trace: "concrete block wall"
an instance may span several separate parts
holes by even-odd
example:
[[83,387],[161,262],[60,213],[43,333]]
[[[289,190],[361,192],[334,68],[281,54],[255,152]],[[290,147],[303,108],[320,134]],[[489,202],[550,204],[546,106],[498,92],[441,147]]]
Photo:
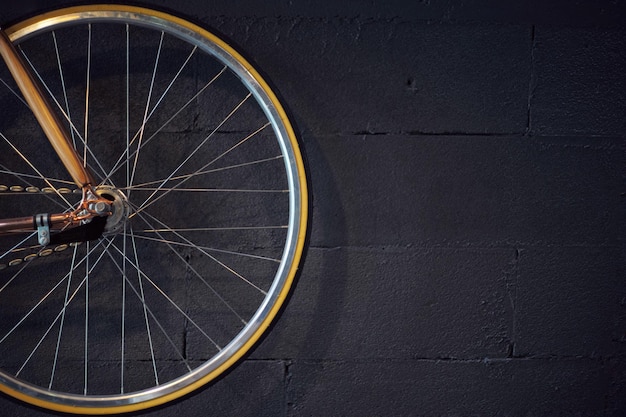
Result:
[[[228,375],[189,397],[162,408],[141,413],[146,416],[562,416],[626,416],[626,83],[626,6],[616,1],[530,1],[520,2],[439,0],[370,2],[241,1],[237,2],[191,0],[177,3],[155,0],[140,3],[173,10],[220,31],[248,55],[274,83],[294,117],[308,161],[312,190],[312,219],[309,245],[299,280],[281,317],[262,343]],[[0,16],[2,24],[53,6],[75,4],[69,1],[28,0],[7,4]],[[1,396],[0,415],[15,416],[52,415]]]

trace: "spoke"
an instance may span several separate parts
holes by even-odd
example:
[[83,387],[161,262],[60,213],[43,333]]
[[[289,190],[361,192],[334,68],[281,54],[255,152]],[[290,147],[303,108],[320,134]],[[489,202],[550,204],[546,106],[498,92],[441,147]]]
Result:
[[[283,159],[282,155],[277,156],[244,163],[213,169],[177,176],[170,178],[170,181],[175,180],[185,179],[190,177],[204,175],[217,172],[248,166]],[[135,185],[129,188],[135,189],[139,189],[146,186],[161,183],[165,179],[160,179]]]
[[5,79],[0,78],[0,82],[14,95],[28,108],[30,109],[30,107],[22,97],[12,88],[3,80]]
[[[234,275],[241,280],[257,290],[266,297],[267,292],[260,288],[242,275],[221,261],[219,260],[202,248],[196,245],[188,239],[183,236],[179,233],[173,232],[175,236],[176,236],[189,245],[200,252],[219,265]],[[148,216],[153,220],[157,222],[163,227],[168,228],[165,224],[150,214],[146,212],[142,213]],[[139,213],[143,221],[150,226],[150,223],[146,221],[145,216]],[[167,241],[159,233],[156,234],[162,239]],[[165,242],[167,243],[169,247],[169,243]]]
[[[4,174],[13,175],[25,182],[21,177],[25,178],[42,179],[36,175],[17,172],[12,171],[2,164],[0,164],[0,173]],[[53,178],[48,178],[49,181],[57,182],[68,185],[75,185],[73,181],[64,180]],[[29,186],[33,184],[27,183]]]
[[[140,290],[140,300],[143,306],[144,318],[145,325],[148,338],[155,380],[156,385],[159,385],[158,375],[155,358],[151,331],[148,318],[147,304],[146,304],[142,277],[141,279],[141,274],[138,274],[138,278]],[[134,258],[137,265],[139,268],[139,258],[137,254],[136,243],[134,237],[132,227],[130,230],[131,238],[133,249]]]
[[[91,43],[92,29],[91,24],[88,24],[88,38],[86,79],[85,100],[84,125],[84,136],[83,134],[84,142],[83,163],[85,167],[87,163],[88,135],[89,104],[90,86],[91,60]],[[86,384],[85,386],[85,395],[86,393]]]
[[170,188],[160,187],[143,187],[139,190],[146,191],[153,191],[158,192],[162,191],[168,193],[173,191],[180,192],[219,192],[242,193],[287,193],[290,191],[287,189],[231,189],[209,188],[179,188],[175,186]]
[[[39,191],[34,192],[28,191],[24,190],[26,191],[13,191],[5,193],[0,194],[4,197],[11,196],[41,196],[41,195],[45,196],[56,204],[60,207],[64,209],[65,209],[65,206],[58,202],[52,199],[50,199],[50,195],[46,193]],[[29,187],[31,187],[31,184],[28,184]],[[35,188],[37,187],[32,187]]]
[[17,149],[5,135],[0,132],[0,137],[2,137],[9,145],[22,159],[25,162],[38,174],[40,179],[44,181],[50,188],[54,189],[55,193],[65,202],[70,209],[74,206],[59,192],[59,190],[54,187],[48,178],[44,177],[44,175],[27,159],[25,155]]
[[[31,192],[13,192],[1,194],[4,196],[8,196],[16,194],[19,195],[29,194],[32,195],[40,195],[43,193],[44,197],[56,205],[60,207],[65,211],[67,207],[57,200],[53,199],[50,194],[44,191],[40,190],[40,192],[33,193]],[[33,178],[40,179],[38,176],[18,173],[14,173],[6,169],[4,165],[0,164],[0,167],[4,169],[0,171],[0,172],[14,175],[17,178],[29,187],[39,188],[40,187],[35,187],[32,183],[21,177],[21,176]],[[61,193],[58,188],[50,188],[55,192]],[[49,179],[51,181],[59,181],[61,180]]]
[[[62,309],[57,315],[53,321],[35,346],[31,351],[30,355],[29,355],[15,375],[15,377],[19,377],[19,375],[39,348],[59,319],[59,318],[64,317],[65,309],[66,311],[67,304],[65,304]],[[71,302],[78,291],[77,289],[73,294],[67,301],[67,303]],[[57,357],[55,355],[54,366],[56,368]],[[83,281],[80,285],[78,289],[82,288]],[[51,379],[50,386],[53,384]]]
[[[66,289],[66,294],[64,304],[61,310],[54,319],[36,345],[32,350],[30,354],[24,362],[21,367],[15,375],[17,378],[21,372],[25,367],[58,321],[61,319],[59,334],[57,341],[57,347],[55,352],[55,356],[53,364],[53,368],[51,380],[49,386],[51,388],[57,361],[58,349],[61,338],[61,334],[65,312],[68,306],[85,283],[85,279],[83,279],[72,295],[68,297],[71,280],[71,273]],[[57,286],[62,283],[65,278],[62,279]]]
[[87,347],[89,331],[89,267],[89,242],[87,242],[87,255],[85,255],[85,314],[85,373],[85,383],[83,393],[85,395],[87,395],[87,367],[88,353],[89,349]]
[[[0,293],[2,293],[19,275],[27,268],[30,263],[28,261],[0,288]],[[19,245],[36,234],[36,232],[32,234],[31,234],[20,243],[18,243],[18,245],[14,246],[14,248]],[[4,254],[0,259],[5,256],[6,256],[7,253],[10,253],[10,251]]]
[[[54,46],[57,64],[60,79],[63,93],[66,114],[68,119],[71,120],[71,115],[65,82],[60,56],[57,39],[55,31],[52,31],[52,35]],[[70,132],[72,139],[73,146],[76,148],[76,143],[74,131],[70,128]]]
[[[52,370],[49,384],[48,389],[52,389],[55,374],[58,360],[58,356],[61,342],[64,325],[66,308],[70,300],[69,296],[73,273],[75,266],[76,256],[78,248],[79,247],[75,246],[71,261],[68,282],[66,287],[66,291],[59,329],[55,351]],[[79,286],[76,290],[72,296],[72,299],[81,287]]]
[[218,231],[241,230],[252,230],[275,229],[285,229],[289,227],[286,225],[282,225],[278,226],[250,226],[228,227],[214,227],[192,228],[177,228],[145,229],[140,231],[145,233],[166,232],[195,232]]
[[[7,334],[0,340],[0,344],[2,344],[22,323],[43,303],[56,288],[60,285],[67,279],[70,274],[68,273],[36,304],[21,318]],[[100,244],[100,241],[93,249],[86,254],[84,258],[75,266],[78,266],[84,262],[87,258]],[[26,263],[16,274],[17,275],[27,267],[30,263]],[[96,266],[94,265],[92,268]]]
[[[126,154],[128,155],[129,150],[130,130],[130,107],[129,103],[130,87],[130,78],[129,74],[130,62],[130,29],[128,24],[125,25],[126,41],[125,57],[126,71],[125,91],[126,109]],[[121,339],[121,357],[120,380],[120,393],[124,394],[124,380],[125,358],[125,316],[126,294],[126,282],[125,282],[127,275],[125,258],[123,263],[122,302],[122,321],[121,326],[122,330]],[[130,187],[130,166],[127,158],[126,169],[126,185]],[[126,253],[126,238],[124,237],[123,244],[124,256]],[[124,234],[126,234],[127,224],[124,222]],[[152,354],[152,345],[150,342],[151,352]]]
[[[158,188],[163,187],[171,178],[211,137],[243,104],[251,95],[250,92],[231,112],[209,135],[168,177],[161,184]],[[269,122],[264,125],[244,138],[236,144],[194,172],[200,172],[219,160],[232,151],[256,135],[270,125]],[[139,207],[136,212],[131,215],[131,219],[135,215],[151,205],[169,193],[169,191],[167,191],[157,197],[148,203],[148,202],[159,190],[157,189],[150,194]],[[194,175],[191,175],[180,181],[172,188],[176,188],[180,186]]]
[[[154,281],[134,264],[130,259],[126,258],[130,265],[136,268],[137,272],[142,276],[143,276],[146,281],[151,284],[153,288],[157,290],[167,301],[199,331],[202,332],[200,333],[218,349],[216,350],[221,350],[221,347],[199,326],[178,304],[166,294],[166,292],[159,287]],[[123,256],[122,252],[116,245],[112,245],[114,249]]]
[[[173,246],[166,242],[166,246],[182,261],[186,268],[190,270],[229,310],[245,325],[248,323],[243,319],[237,312],[206,280],[180,253],[173,248]],[[145,216],[141,215],[140,214],[140,218],[149,226],[147,227],[151,227],[151,223],[146,220]],[[157,235],[161,238],[163,237],[157,231]],[[153,219],[162,224],[164,224],[157,219]],[[146,212],[146,214],[150,214]]]
[[[34,73],[37,77],[40,83],[48,93],[48,97],[52,99],[61,114],[69,124],[74,146],[76,148],[75,138],[78,137],[83,145],[86,146],[86,142],[71,119],[69,112],[69,105],[66,97],[66,102],[67,112],[61,105],[39,72],[35,67],[25,52],[20,47],[20,51]],[[101,171],[96,174],[103,176],[106,171],[102,166],[89,147],[87,151],[98,166]],[[96,169],[89,163],[86,164],[94,173]]]
[[[17,378],[21,372],[31,359],[52,329],[60,318],[63,317],[67,307],[71,302],[84,284],[86,288],[86,278],[81,281],[81,282],[77,288],[74,292],[71,297],[67,298],[67,292],[69,291],[69,287],[70,281],[68,281],[68,286],[66,290],[66,301],[63,306],[61,310],[49,326],[33,349],[32,349],[30,354],[24,362],[21,367],[15,375]],[[68,276],[67,274],[46,296],[46,298],[61,284]],[[102,257],[104,253],[104,251],[99,257],[95,264],[92,267],[92,271]],[[55,357],[55,368],[56,366],[56,355]],[[71,279],[71,270],[69,274]],[[50,386],[52,383],[51,379]],[[60,342],[60,338],[58,339]]]
[[269,261],[280,263],[280,259],[271,258],[267,257],[240,252],[231,251],[209,247],[196,245],[192,243],[186,243],[163,239],[158,239],[146,236],[136,235],[135,237],[147,240],[160,242],[161,243],[166,243],[174,245],[193,248],[205,250],[212,252],[215,252],[251,258]]
[[[152,311],[145,301],[141,294],[137,291],[135,287],[130,281],[131,280],[126,279],[127,284],[131,290],[132,290],[142,303],[145,309],[150,316],[157,325],[165,337],[168,341],[179,357],[185,364],[189,371],[192,370],[189,364],[169,335],[163,326]],[[117,262],[109,251],[107,250],[108,255],[115,266],[120,270],[120,268]],[[128,260],[130,265],[135,268],[138,274],[142,275],[142,273],[132,261]],[[115,245],[112,246],[120,252]]]
[[150,107],[150,103],[152,96],[157,70],[162,48],[163,41],[165,33],[161,31],[161,35],[153,69],[151,81],[144,112],[143,120],[141,126],[139,130],[139,136],[137,148],[137,152],[135,153],[132,170],[129,182],[129,186],[132,186],[134,178],[136,172],[137,164],[140,153],[142,147],[142,143],[148,116],[148,112]]
[[[213,136],[241,107],[247,100],[251,95],[249,92],[244,99],[237,105],[231,111],[222,121],[218,126],[214,128],[208,136],[185,158],[160,185],[157,189],[150,194],[139,207],[139,212],[143,208],[147,201],[149,201],[156,193],[162,187],[195,155]],[[176,185],[180,185],[189,178],[180,182]],[[159,197],[162,197],[168,193],[165,193]],[[206,166],[199,169],[201,170],[205,168]]]
[[[198,47],[194,46],[192,50],[168,85],[155,104],[148,115],[144,116],[144,120],[139,130],[134,136],[132,141],[129,140],[128,114],[127,117],[127,134],[126,161],[128,166],[130,157],[128,154],[130,145],[137,137],[137,135],[143,135],[143,131],[146,123],[152,116],[164,98],[168,93],[173,85],[176,81],[195,53]],[[128,70],[129,72],[128,63],[128,55],[127,58],[127,110],[128,108]],[[132,181],[128,180],[127,184],[130,188]],[[189,101],[183,108],[187,106],[192,101]],[[127,44],[128,46],[128,39]],[[141,136],[140,141],[141,143]]]
[[156,110],[160,104],[171,88],[195,53],[198,47],[194,46],[192,50],[175,75],[169,84],[155,104],[149,114],[146,120],[149,120]]
[[[147,146],[152,140],[159,133],[190,104],[199,96],[216,80],[223,74],[227,68],[226,66],[206,84],[163,124],[149,137],[144,142],[142,146],[143,147]],[[104,181],[108,180],[113,175],[124,165],[129,158],[133,157],[135,153],[139,151],[139,149],[135,149],[125,160],[126,150],[120,156],[109,173],[105,178]],[[137,139],[139,132],[138,132],[129,143],[132,144]]]
[[130,174],[130,155],[129,157],[130,147],[130,29],[128,24],[126,24],[126,80],[125,84],[126,102],[126,139],[125,156],[126,164],[125,162],[126,170],[126,187],[131,187]]
[[[14,253],[16,250],[19,251],[18,247],[34,236],[37,235],[37,232],[31,232],[31,234],[30,234],[21,241],[14,246],[3,254],[1,256],[0,254],[0,259],[4,258],[4,257],[10,253]],[[1,288],[0,289],[0,293],[1,293],[8,283],[6,285]]]
[[[123,253],[122,276],[122,299],[121,303],[122,307],[121,320],[121,359],[120,392],[122,395],[124,392],[124,377],[125,355],[125,328],[126,312],[125,308],[126,304],[126,279],[127,275],[126,264],[126,238],[124,238],[122,242],[123,246]],[[124,227],[124,236],[126,233],[127,226],[125,222]]]
[[63,282],[65,279],[65,277],[59,281],[52,289],[41,298],[21,320],[19,320],[17,324],[10,330],[5,335],[1,340],[0,338],[0,344],[4,342],[27,318],[55,291]]

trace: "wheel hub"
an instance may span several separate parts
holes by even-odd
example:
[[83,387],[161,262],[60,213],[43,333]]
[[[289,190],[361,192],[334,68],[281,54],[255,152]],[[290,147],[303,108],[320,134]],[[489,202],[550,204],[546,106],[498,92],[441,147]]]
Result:
[[123,229],[131,211],[129,202],[124,193],[118,189],[111,186],[101,185],[96,188],[96,193],[100,196],[111,202],[111,210],[112,214],[107,217],[106,224],[103,235],[110,235],[119,233]]

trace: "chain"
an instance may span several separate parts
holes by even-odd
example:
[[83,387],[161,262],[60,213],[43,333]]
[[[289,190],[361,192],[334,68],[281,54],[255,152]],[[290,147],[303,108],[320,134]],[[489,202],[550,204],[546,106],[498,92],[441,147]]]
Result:
[[[20,265],[25,262],[29,262],[37,258],[42,258],[47,257],[53,254],[62,252],[66,250],[70,247],[74,247],[83,243],[81,242],[75,242],[68,244],[59,244],[53,248],[47,247],[36,252],[31,253],[25,256],[12,259],[12,260],[7,263],[0,262],[0,271],[1,271],[9,267],[14,267]],[[15,250],[14,252],[26,251],[26,250],[35,248],[39,248],[41,246],[34,246],[36,247],[24,248]]]
[[[77,246],[81,244],[81,242],[74,242],[76,243],[64,244],[59,244],[53,248],[47,247],[36,252],[30,253],[25,256],[15,258],[6,263],[0,261],[0,271],[10,267],[18,266],[25,262],[29,262],[37,258],[43,258],[51,255],[55,253],[63,252],[71,246]],[[53,194],[59,193],[62,194],[71,194],[69,193],[79,194],[83,193],[81,189],[72,189],[65,187],[55,189],[51,187],[45,187],[41,188],[33,186],[23,187],[25,186],[17,185],[9,186],[0,184],[0,195],[5,194],[12,194],[25,193],[34,194],[38,193]],[[12,252],[25,251],[31,249],[40,248],[40,246],[32,246],[34,247],[18,249]]]
[[34,194],[39,193],[52,194],[56,194],[57,192],[61,194],[68,194],[72,193],[77,194],[81,194],[83,190],[79,189],[72,189],[65,187],[58,188],[46,187],[41,188],[33,186],[23,187],[25,186],[17,185],[9,186],[0,184],[0,194],[25,193],[29,193]]

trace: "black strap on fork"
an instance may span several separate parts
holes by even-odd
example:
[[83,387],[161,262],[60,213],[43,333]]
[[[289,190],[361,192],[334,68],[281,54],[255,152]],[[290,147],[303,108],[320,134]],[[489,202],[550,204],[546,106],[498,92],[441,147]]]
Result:
[[47,246],[50,242],[50,228],[49,230],[50,222],[50,214],[38,214],[33,217],[34,226],[37,230],[38,234],[38,240],[39,244],[43,246]]

